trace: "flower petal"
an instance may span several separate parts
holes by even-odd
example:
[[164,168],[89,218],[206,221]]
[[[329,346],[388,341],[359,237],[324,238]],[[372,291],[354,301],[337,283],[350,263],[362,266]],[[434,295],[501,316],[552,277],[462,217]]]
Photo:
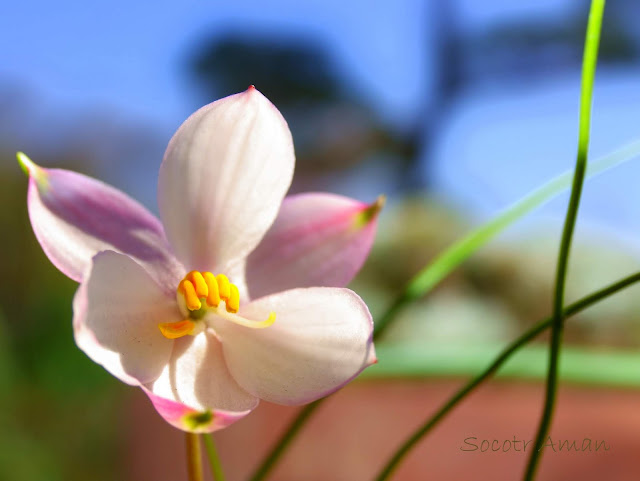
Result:
[[293,288],[318,286],[343,287],[349,283],[364,263],[372,245],[377,227],[377,215],[385,201],[383,197],[370,205],[345,197],[323,193],[309,193],[286,197],[275,222],[262,241],[247,259],[246,279],[251,299]]
[[219,410],[232,412],[239,416],[244,415],[256,407],[259,399],[244,391],[231,376],[224,359],[220,342],[212,332],[206,331],[195,336],[186,336],[174,341],[174,347],[169,361],[158,378],[152,383],[146,386],[154,395],[183,404],[199,412]]
[[182,273],[181,268],[171,253],[159,220],[138,203],[120,191],[92,178],[67,170],[41,168],[22,155],[21,163],[29,173],[28,206],[30,219],[34,232],[46,255],[59,270],[72,279],[81,282],[84,274],[91,264],[92,257],[100,251],[111,250],[127,254],[145,267],[152,276],[164,289],[174,290]]
[[188,118],[170,141],[159,174],[158,200],[161,216],[169,239],[179,258],[188,268],[204,271],[224,272],[235,262],[244,258],[258,243],[275,219],[282,200],[291,182],[295,160],[291,134],[285,121],[279,112],[261,93],[251,86],[246,92],[230,96],[203,107]]
[[276,321],[272,326],[264,329],[249,329],[221,319],[216,319],[215,328],[222,340],[225,358],[231,374],[244,389],[264,400],[287,405],[300,404],[312,401],[335,391],[351,380],[375,360],[372,341],[373,324],[367,307],[357,295],[348,289],[317,287],[291,290],[265,297],[249,304],[240,311],[243,316],[252,319],[266,319],[270,311],[276,312]]
[[208,432],[212,432],[227,427],[251,412],[251,410],[240,412],[236,412],[220,410],[209,410],[199,411],[179,402],[156,395],[145,386],[141,386],[143,390],[148,396],[158,413],[169,423],[175,427],[184,431],[201,433]]
[[101,365],[112,374],[127,384],[136,385],[153,381],[159,376],[171,355],[173,342],[163,337],[157,326],[161,321],[180,320],[180,314],[174,299],[169,297],[156,285],[143,268],[126,255],[106,251],[95,255],[91,269],[75,295],[74,302],[74,331],[76,343],[92,360]]

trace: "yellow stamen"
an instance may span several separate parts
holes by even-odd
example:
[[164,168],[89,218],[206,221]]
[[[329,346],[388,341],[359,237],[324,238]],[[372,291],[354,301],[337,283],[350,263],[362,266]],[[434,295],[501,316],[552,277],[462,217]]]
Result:
[[[195,335],[208,327],[215,328],[214,321],[206,316],[209,308],[218,316],[242,326],[259,329],[268,327],[275,322],[276,315],[273,311],[265,321],[256,321],[247,319],[237,314],[240,307],[240,295],[237,285],[230,283],[229,279],[223,273],[216,276],[209,272],[190,271],[178,285],[178,303],[183,314],[189,318],[184,321],[160,324],[159,327],[164,336],[173,339],[189,334]],[[225,301],[225,309],[219,307],[221,300]],[[206,300],[206,306],[202,305]]]
[[206,301],[208,306],[213,307],[217,307],[219,304],[221,299],[220,298],[218,284],[215,276],[210,272],[205,272],[202,274],[208,288],[208,295]]
[[230,293],[230,283],[228,278],[224,274],[220,274],[216,277],[219,289],[219,294],[220,298],[226,301],[229,297]]
[[187,276],[191,281],[195,287],[195,291],[198,297],[199,298],[208,296],[208,287],[203,276],[200,272],[196,271],[191,271]]
[[187,306],[189,310],[197,310],[201,308],[201,303],[195,289],[193,283],[185,278],[180,284],[178,289],[180,293],[182,293],[185,299]]
[[176,322],[164,323],[159,324],[158,326],[163,336],[169,339],[176,339],[184,336],[193,333],[195,327],[195,323],[188,319]]
[[233,313],[237,313],[239,309],[239,290],[235,284],[230,284],[230,294],[226,302],[226,311]]

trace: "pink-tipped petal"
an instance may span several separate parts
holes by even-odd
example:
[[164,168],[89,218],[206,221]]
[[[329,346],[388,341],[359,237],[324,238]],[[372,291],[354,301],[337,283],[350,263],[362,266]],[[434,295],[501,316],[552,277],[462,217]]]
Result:
[[136,385],[153,381],[159,376],[171,355],[173,342],[163,337],[157,326],[161,322],[180,321],[180,314],[174,298],[170,298],[160,289],[143,268],[126,255],[105,250],[94,257],[93,264],[84,281],[80,286],[74,298],[74,332],[76,343],[92,360],[101,365],[112,374],[127,384]]
[[148,396],[157,412],[169,423],[173,426],[181,430],[188,432],[204,433],[211,432],[222,429],[232,424],[245,416],[251,412],[250,410],[242,412],[236,412],[220,410],[209,410],[199,411],[179,402],[156,395],[144,386],[140,386]]
[[243,388],[261,399],[285,405],[303,404],[327,395],[341,387],[358,375],[374,359],[372,339],[373,324],[367,307],[357,295],[348,289],[319,287],[292,290],[265,297],[251,303],[241,310],[240,314],[249,319],[266,319],[270,311],[277,313],[274,325],[264,329],[252,329],[243,327],[223,319],[216,320],[216,330],[222,339],[225,359],[232,375]]
[[277,109],[255,88],[249,88],[246,92],[230,96],[212,103],[198,110],[183,123],[169,143],[159,174],[158,200],[161,216],[167,235],[179,258],[189,269],[223,271],[244,258],[253,250],[275,219],[282,200],[291,182],[295,160],[291,134],[285,121]]
[[324,286],[331,287],[344,287],[350,282],[366,260],[374,239],[377,225],[377,215],[382,206],[381,199],[369,205],[346,197],[323,193],[309,193],[290,196],[286,198],[274,223],[262,241],[246,260],[246,282],[252,299],[298,287]]
[[[231,376],[223,356],[221,343],[212,332],[206,331],[195,336],[186,336],[175,341],[174,348],[169,361],[158,378],[152,383],[146,385],[147,389],[156,396],[172,402],[182,404],[199,413],[208,413],[222,412],[227,413],[218,420],[225,425],[247,414],[257,406],[259,400],[241,388]],[[174,413],[158,409],[161,415],[170,422],[167,416],[175,420]],[[188,428],[177,426],[182,429],[193,430]]]
[[171,253],[159,220],[138,203],[120,191],[97,180],[71,171],[56,169],[45,169],[24,160],[22,164],[29,173],[28,210],[34,232],[48,258],[59,270],[72,279],[81,282],[93,256],[100,251],[109,250],[125,253],[141,264],[164,289],[174,289],[183,273],[178,263]]

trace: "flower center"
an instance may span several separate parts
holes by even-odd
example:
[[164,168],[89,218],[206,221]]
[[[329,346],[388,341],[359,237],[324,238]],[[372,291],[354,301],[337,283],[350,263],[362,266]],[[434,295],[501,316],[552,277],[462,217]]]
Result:
[[[253,328],[267,328],[275,322],[275,313],[271,311],[266,321],[254,321],[237,315],[240,306],[239,291],[236,285],[231,283],[223,273],[215,276],[210,272],[190,271],[179,284],[177,290],[177,300],[180,310],[187,319],[178,322],[162,323],[158,325],[161,332],[166,338],[174,339],[188,335],[195,335],[201,332],[209,325],[204,316],[211,311],[218,316],[242,326]],[[224,301],[224,308],[220,305]]]

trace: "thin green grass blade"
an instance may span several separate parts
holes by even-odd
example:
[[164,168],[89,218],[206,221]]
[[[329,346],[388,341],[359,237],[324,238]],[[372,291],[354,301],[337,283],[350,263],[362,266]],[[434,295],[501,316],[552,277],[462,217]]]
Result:
[[[531,192],[486,223],[474,230],[442,252],[428,265],[409,281],[403,292],[379,320],[375,324],[375,337],[379,338],[386,329],[399,310],[409,303],[424,296],[477,250],[518,220],[567,190],[572,184],[574,171],[570,170],[554,178]],[[591,179],[624,163],[640,156],[640,140],[637,140],[591,163],[588,167],[586,178]]]
[[[496,217],[479,227],[447,249],[437,257],[411,281],[407,289],[410,297],[415,298],[421,297],[430,290],[476,250],[512,224],[527,214],[540,207],[552,199],[568,190],[572,183],[574,170],[570,170],[549,181],[531,192],[505,210]],[[591,163],[587,171],[587,179],[591,179],[640,155],[640,141],[635,141]]]
[[557,395],[558,373],[562,343],[564,320],[563,312],[566,278],[573,234],[577,217],[586,172],[590,132],[593,88],[597,63],[605,0],[592,0],[588,19],[583,61],[581,89],[578,145],[575,172],[559,250],[553,302],[553,321],[549,345],[549,356],[547,381],[543,411],[533,445],[535,449],[531,451],[523,479],[527,481],[531,481],[535,479],[543,451],[539,449],[549,432],[553,418]]

